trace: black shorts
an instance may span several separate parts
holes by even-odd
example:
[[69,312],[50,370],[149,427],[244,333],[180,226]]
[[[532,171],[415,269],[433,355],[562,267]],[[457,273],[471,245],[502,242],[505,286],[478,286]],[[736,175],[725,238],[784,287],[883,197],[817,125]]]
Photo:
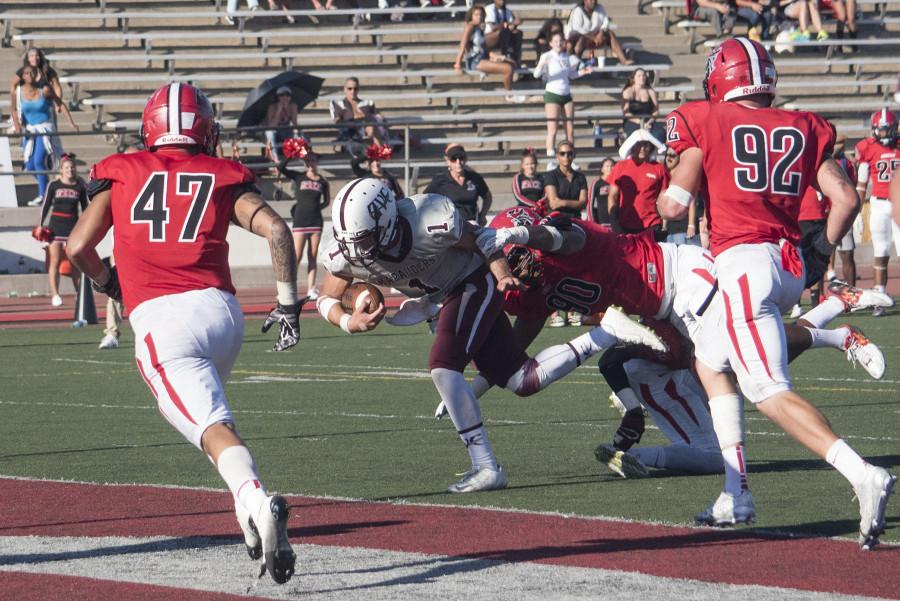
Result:
[[77,217],[73,218],[70,218],[51,216],[48,226],[53,233],[55,238],[60,238],[65,239],[70,235],[77,221]]

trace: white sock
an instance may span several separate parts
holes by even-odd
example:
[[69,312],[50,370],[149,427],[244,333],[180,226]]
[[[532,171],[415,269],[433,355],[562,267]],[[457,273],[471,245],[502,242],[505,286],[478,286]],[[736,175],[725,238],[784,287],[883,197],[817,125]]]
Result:
[[641,407],[641,404],[633,389],[629,387],[627,387],[615,393],[627,411]]
[[838,315],[845,311],[844,303],[838,297],[832,296],[827,299],[798,318],[808,322],[817,328],[823,328]]
[[851,484],[855,488],[860,485],[865,478],[867,463],[842,439],[837,439],[828,450],[826,454],[826,461],[841,473]]
[[725,475],[725,491],[735,496],[739,495],[744,491],[748,489],[744,448],[742,444],[738,444],[722,450],[722,455],[724,463]]
[[470,386],[476,398],[480,399],[491,387],[493,385],[488,380],[479,374],[477,374],[473,379]]
[[[885,293],[886,289],[884,285],[875,285],[874,287],[873,285],[873,290],[880,293]],[[882,270],[886,270],[886,268],[881,268]],[[875,269],[879,269],[877,266]]]
[[552,149],[546,149],[546,156],[551,159],[554,158],[555,154],[554,150]]
[[826,347],[835,348],[841,350],[846,350],[846,340],[850,332],[847,327],[841,327],[830,330],[826,329],[805,328],[811,334],[812,342],[810,348],[822,348]]
[[261,483],[254,460],[248,448],[242,445],[235,445],[227,448],[219,454],[217,469],[237,502],[241,503],[254,517],[257,513],[259,508],[267,499],[266,489]]
[[469,455],[473,466],[486,466],[496,470],[497,464],[487,435],[484,429],[480,410],[476,397],[462,373],[442,368],[436,368],[431,371],[432,379],[443,401],[453,423]]

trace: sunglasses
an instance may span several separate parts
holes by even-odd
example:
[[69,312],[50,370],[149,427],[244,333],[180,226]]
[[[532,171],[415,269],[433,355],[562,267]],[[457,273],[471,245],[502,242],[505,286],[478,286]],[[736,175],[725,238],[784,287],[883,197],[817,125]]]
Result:
[[357,87],[345,87],[344,89],[347,91],[354,91],[358,89]]
[[574,157],[576,152],[572,151],[561,151],[557,153],[557,155],[563,157]]
[[666,152],[665,157],[669,159],[673,159],[678,158],[678,155],[675,153],[667,153]]
[[465,155],[461,155],[463,156],[457,156],[447,157],[447,160],[451,162],[463,162],[467,160],[467,156]]

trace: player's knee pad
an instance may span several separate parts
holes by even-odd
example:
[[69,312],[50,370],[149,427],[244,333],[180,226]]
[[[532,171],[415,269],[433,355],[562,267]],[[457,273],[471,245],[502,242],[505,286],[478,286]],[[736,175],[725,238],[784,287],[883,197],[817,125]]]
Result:
[[743,428],[743,421],[742,400],[740,395],[732,393],[714,397],[709,400],[710,411],[715,431],[721,450],[743,442],[744,435]]
[[506,383],[505,388],[522,397],[529,396],[541,390],[541,379],[539,369],[539,364],[534,358],[528,358],[519,369],[510,378]]

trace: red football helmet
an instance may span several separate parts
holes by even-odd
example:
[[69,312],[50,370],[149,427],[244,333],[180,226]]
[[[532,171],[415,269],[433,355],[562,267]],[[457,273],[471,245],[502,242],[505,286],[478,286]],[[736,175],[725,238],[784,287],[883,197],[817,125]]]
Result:
[[766,49],[760,43],[744,38],[733,38],[725,41],[711,51],[707,59],[706,75],[703,85],[707,100],[715,102],[729,101],[756,94],[765,94],[774,97],[776,92],[777,75],[774,63]]
[[215,121],[213,108],[206,96],[201,90],[188,84],[170,83],[160,88],[150,96],[142,114],[141,138],[146,149],[167,145],[199,145],[206,154],[215,156],[215,148],[218,142],[218,126]]
[[892,146],[897,142],[898,124],[898,120],[895,114],[886,108],[881,109],[872,114],[871,119],[872,134],[883,145],[888,146]]
[[[535,285],[539,283],[543,274],[543,267],[535,251],[523,245],[507,244],[503,250],[512,274],[523,282],[529,285]],[[530,207],[518,206],[506,210],[496,215],[488,226],[496,229],[509,227],[538,225],[542,220],[541,215]]]

